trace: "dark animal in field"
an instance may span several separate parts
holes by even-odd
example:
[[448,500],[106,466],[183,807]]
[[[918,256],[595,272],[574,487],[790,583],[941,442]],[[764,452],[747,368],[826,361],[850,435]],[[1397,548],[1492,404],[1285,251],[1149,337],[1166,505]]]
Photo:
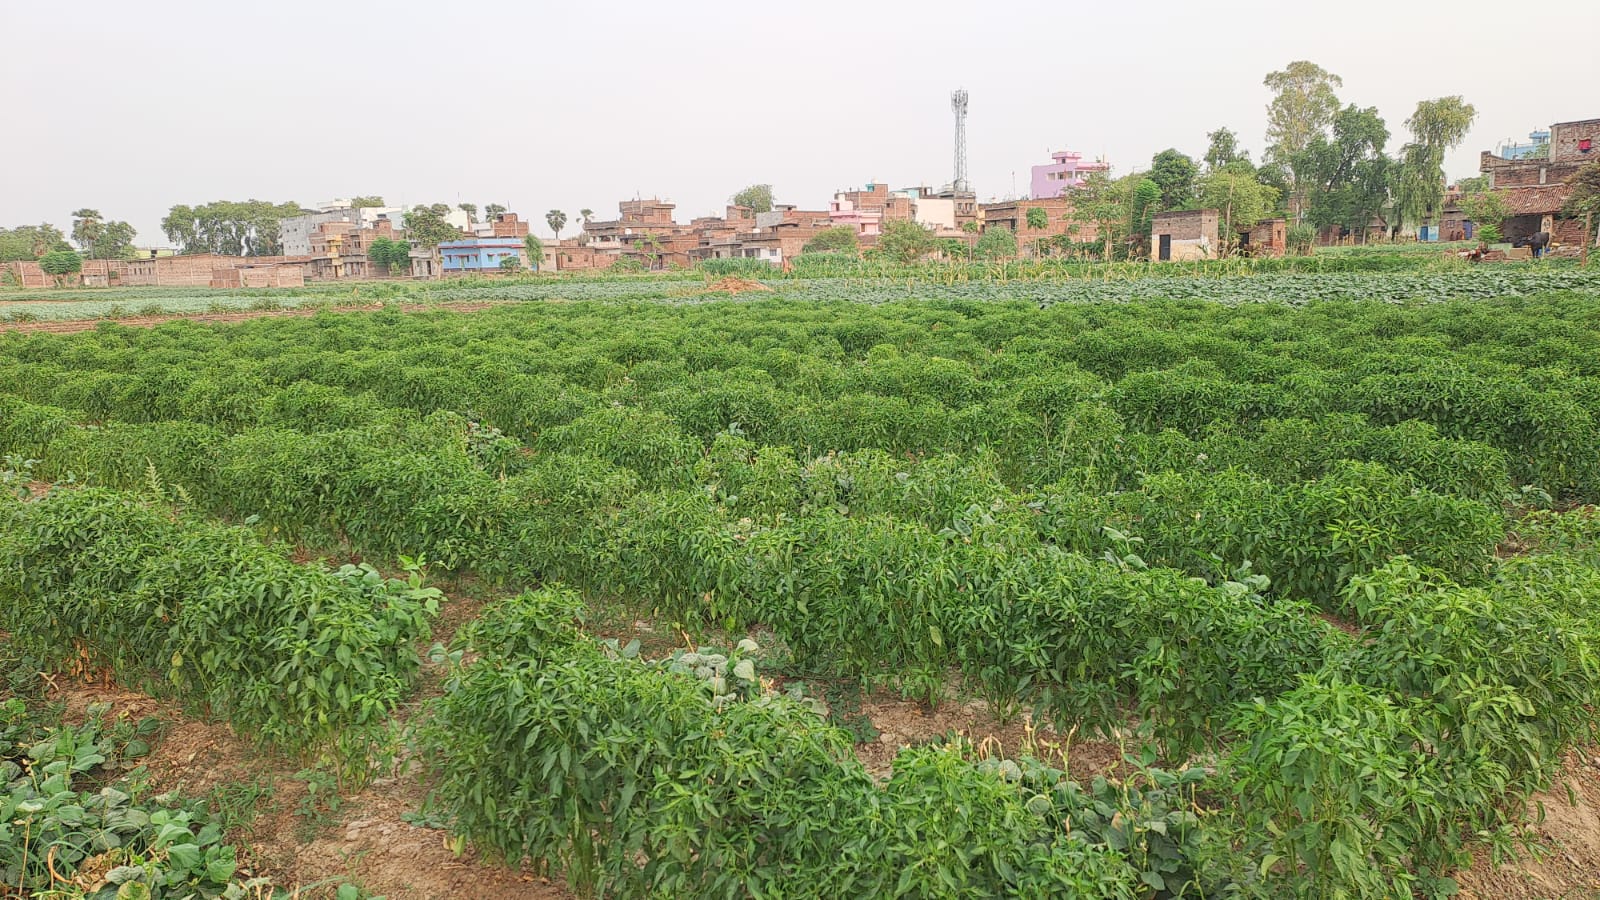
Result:
[[1527,247],[1533,250],[1536,255],[1541,254],[1550,245],[1550,233],[1541,231],[1512,242],[1514,247]]

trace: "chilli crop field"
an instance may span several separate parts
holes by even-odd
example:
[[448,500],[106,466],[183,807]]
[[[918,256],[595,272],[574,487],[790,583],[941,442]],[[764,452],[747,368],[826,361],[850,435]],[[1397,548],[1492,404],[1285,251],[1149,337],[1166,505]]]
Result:
[[[15,500],[0,503],[0,660],[23,672],[93,672],[231,724],[237,734],[357,787],[402,756],[423,774],[429,793],[417,817],[484,860],[550,872],[581,894],[634,897],[1447,897],[1476,850],[1507,858],[1529,839],[1522,801],[1549,786],[1565,754],[1595,741],[1600,662],[1600,282],[1584,271],[1267,272],[1163,279],[777,280],[759,299],[715,300],[683,280],[464,286],[441,300],[523,300],[473,312],[334,312],[209,327],[183,322],[64,335],[0,335],[0,453]],[[899,747],[888,777],[873,774],[816,694],[836,685],[897,693],[925,705],[979,703],[1000,722],[1020,717],[1058,734],[1115,739],[1130,752],[1113,777],[1073,778],[1061,757],[999,758],[960,737]],[[49,887],[44,854],[14,838],[56,788],[19,764],[22,707],[1,721],[0,884]],[[217,866],[184,876],[220,896],[234,854],[188,810],[180,837]],[[427,577],[493,598],[432,644],[451,605]],[[620,607],[667,643],[599,628],[602,611]],[[163,846],[129,825],[120,844]]]

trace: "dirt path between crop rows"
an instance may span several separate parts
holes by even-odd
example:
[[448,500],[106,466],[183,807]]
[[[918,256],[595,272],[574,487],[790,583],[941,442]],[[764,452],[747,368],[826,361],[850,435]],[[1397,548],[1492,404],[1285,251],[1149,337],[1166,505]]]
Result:
[[[69,334],[93,330],[100,325],[107,322],[130,327],[151,327],[177,320],[186,320],[210,324],[225,324],[257,318],[296,317],[311,316],[325,308],[337,312],[369,312],[384,309],[383,303],[328,307],[310,306],[289,309],[243,310],[226,312],[180,313],[152,316],[108,317],[24,322],[0,321],[0,332]],[[406,312],[441,310],[457,312],[473,312],[502,304],[495,302],[473,301],[458,301],[433,304],[402,304],[401,309]]]

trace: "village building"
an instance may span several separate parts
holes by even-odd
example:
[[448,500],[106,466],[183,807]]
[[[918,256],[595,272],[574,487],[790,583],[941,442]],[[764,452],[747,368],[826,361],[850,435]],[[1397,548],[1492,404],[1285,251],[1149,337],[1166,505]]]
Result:
[[[1074,217],[1074,208],[1071,200],[1064,197],[1006,200],[980,204],[983,228],[1001,227],[1010,230],[1017,238],[1019,250],[1023,255],[1047,255],[1049,246],[1064,240],[1078,243],[1095,241],[1098,237],[1098,228],[1093,222],[1081,221]],[[1042,209],[1047,219],[1043,228],[1034,228],[1028,224],[1028,212],[1033,209]]]
[[527,268],[526,250],[521,239],[510,237],[473,237],[452,241],[442,242],[437,246],[440,262],[440,271],[443,275],[494,274],[502,272],[504,259],[518,260],[518,268]]
[[236,266],[214,268],[210,288],[265,288],[298,287],[305,285],[304,267],[301,263],[285,262],[256,263],[252,262]]
[[118,283],[127,286],[169,286],[210,287],[218,270],[226,270],[248,265],[261,265],[303,262],[304,256],[275,256],[241,257],[202,253],[132,260],[126,261]]
[[1102,161],[1084,161],[1081,154],[1069,150],[1052,153],[1052,163],[1031,167],[1031,199],[1053,199],[1061,197],[1066,191],[1084,186],[1088,175],[1097,172],[1109,172],[1110,165]]
[[1155,261],[1175,261],[1213,258],[1218,252],[1219,211],[1215,209],[1202,209],[1163,212],[1155,215],[1152,220],[1151,255]]
[[379,219],[388,218],[397,229],[403,226],[404,207],[353,207],[348,199],[328,201],[310,209],[303,210],[301,215],[279,220],[279,239],[283,254],[291,256],[312,255],[311,238],[323,224],[337,222],[348,223],[360,228],[372,228]]
[[[1501,195],[1510,210],[1510,216],[1502,225],[1502,234],[1507,241],[1516,242],[1541,231],[1548,232],[1556,244],[1578,245],[1596,236],[1583,234],[1582,220],[1560,218],[1560,212],[1572,194],[1567,181],[1587,164],[1600,159],[1600,118],[1554,124],[1548,131],[1548,143],[1501,148],[1500,154],[1484,151],[1480,154],[1480,171],[1489,178],[1489,187]],[[1534,138],[1542,137],[1544,132],[1536,132]]]
[[1248,229],[1238,230],[1238,249],[1241,254],[1258,257],[1281,257],[1287,253],[1287,220],[1283,218],[1263,219]]

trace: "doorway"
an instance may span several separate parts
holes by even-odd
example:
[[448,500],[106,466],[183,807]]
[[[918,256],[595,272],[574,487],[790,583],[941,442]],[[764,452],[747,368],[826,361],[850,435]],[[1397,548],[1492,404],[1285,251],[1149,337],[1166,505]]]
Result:
[[1158,261],[1170,261],[1171,257],[1171,234],[1163,234],[1159,236],[1158,253]]

